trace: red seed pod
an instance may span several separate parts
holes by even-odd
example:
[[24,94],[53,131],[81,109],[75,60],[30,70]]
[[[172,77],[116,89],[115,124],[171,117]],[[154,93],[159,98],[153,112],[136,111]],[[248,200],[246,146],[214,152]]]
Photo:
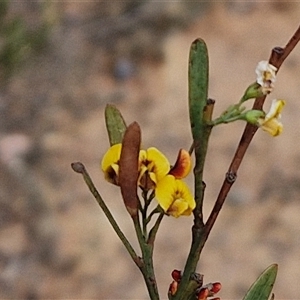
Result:
[[177,293],[178,286],[178,282],[174,281],[173,280],[171,284],[170,284],[168,293],[172,295],[172,296],[175,295],[176,291]]
[[201,288],[203,289],[199,289],[201,290],[199,291],[197,300],[207,300],[207,298],[209,295],[209,289],[207,288]]
[[219,292],[221,290],[222,286],[220,282],[216,282],[212,284],[211,292],[213,292],[215,294]]
[[179,283],[180,282],[182,275],[181,277],[181,272],[180,270],[176,270],[176,269],[172,271],[171,275],[174,280]]

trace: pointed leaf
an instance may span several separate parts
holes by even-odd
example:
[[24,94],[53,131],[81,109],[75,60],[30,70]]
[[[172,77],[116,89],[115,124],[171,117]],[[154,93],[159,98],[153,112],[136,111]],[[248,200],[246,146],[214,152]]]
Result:
[[134,122],[135,123],[130,124],[126,130],[124,136],[122,143],[122,147],[119,165],[119,183],[121,190],[122,196],[126,207],[130,215],[133,217],[137,216],[138,203],[138,199],[137,192],[139,170],[138,169],[139,159],[139,155],[141,139],[141,132],[138,123]]
[[108,104],[105,109],[105,117],[106,127],[108,132],[109,140],[111,146],[115,144],[121,143],[126,129],[126,125],[124,120],[119,110],[113,105]]
[[278,266],[277,264],[273,264],[267,268],[258,278],[252,285],[248,291],[243,299],[244,300],[268,300],[271,294],[277,274]]

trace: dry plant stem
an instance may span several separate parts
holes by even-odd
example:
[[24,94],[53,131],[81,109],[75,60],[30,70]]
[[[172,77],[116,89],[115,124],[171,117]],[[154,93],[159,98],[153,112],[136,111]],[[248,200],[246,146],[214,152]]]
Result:
[[300,25],[283,50],[283,53],[274,61],[273,62],[270,58],[270,63],[271,63],[279,69],[281,65],[298,43],[300,39]]
[[85,167],[81,162],[77,162],[71,164],[73,170],[78,173],[82,174],[85,182],[101,208],[118,236],[124,245],[130,255],[137,266],[141,269],[143,265],[143,263],[141,259],[135,252],[135,251],[125,236],[116,222],[110,211],[103,200],[96,188]]
[[[204,238],[207,239],[212,228],[223,205],[227,195],[230,189],[235,181],[239,167],[242,161],[252,139],[257,130],[256,126],[249,124],[247,124],[233,159],[229,168],[222,186],[215,204],[207,221],[205,225],[205,234]],[[295,33],[287,44],[285,48],[275,47],[272,51],[269,61],[270,63],[279,69],[284,61],[295,47],[300,39],[300,28],[299,26]],[[253,109],[262,109],[266,96],[255,99]]]

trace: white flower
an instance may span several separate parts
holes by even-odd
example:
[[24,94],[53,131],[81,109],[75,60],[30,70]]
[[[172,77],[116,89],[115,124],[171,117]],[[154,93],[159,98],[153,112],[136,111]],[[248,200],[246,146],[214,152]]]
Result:
[[257,66],[255,71],[257,76],[257,80],[256,81],[262,88],[263,94],[268,94],[272,91],[274,87],[274,83],[276,80],[276,74],[277,68],[271,64],[267,61],[260,61]]

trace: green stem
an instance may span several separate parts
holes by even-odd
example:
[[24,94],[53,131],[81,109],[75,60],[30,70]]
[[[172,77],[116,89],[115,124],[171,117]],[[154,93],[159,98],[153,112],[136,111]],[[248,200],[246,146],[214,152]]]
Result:
[[214,101],[208,99],[207,95],[208,91],[208,57],[206,45],[203,40],[197,39],[192,44],[190,52],[189,65],[189,104],[190,120],[193,138],[193,146],[190,151],[194,148],[195,156],[194,179],[195,177],[195,195],[196,207],[193,212],[194,216],[194,224],[192,230],[192,243],[177,293],[170,299],[183,300],[189,299],[195,291],[195,282],[191,279],[191,275],[195,272],[202,248],[203,248],[205,241],[203,238],[204,223],[203,222],[203,203],[205,184],[203,181],[203,171],[207,150],[209,137],[211,132],[212,126],[210,125]]
[[143,275],[148,291],[151,300],[160,300],[156,282],[154,270],[153,261],[153,246],[148,244],[144,244],[143,247],[143,258],[144,262]]
[[163,218],[165,214],[164,212],[161,212],[156,221],[154,225],[150,231],[148,240],[148,244],[153,246],[154,246],[154,243],[157,232]]
[[118,236],[127,250],[133,260],[140,270],[143,266],[143,263],[121,230],[101,196],[97,190],[85,167],[84,166],[81,162],[77,162],[71,164],[73,170],[78,173],[82,174],[85,182],[101,208]]
[[236,121],[236,120],[240,120],[242,118],[242,114],[241,114],[244,110],[246,108],[241,108],[242,102],[238,102],[240,103],[233,105],[228,108],[226,112],[224,112],[221,116],[210,122],[207,123],[211,125],[211,126],[215,126],[220,124],[224,124]]
[[153,216],[154,215],[158,213],[161,213],[162,212],[162,208],[158,205],[155,209],[153,209],[145,221],[146,225],[147,224],[151,221],[151,219]]
[[153,249],[152,245],[148,245],[146,242],[139,223],[138,216],[132,218],[134,223],[135,228],[142,253],[142,259],[136,254],[133,248],[121,230],[99,193],[93,183],[90,177],[83,164],[79,162],[76,162],[71,165],[74,171],[82,174],[85,181],[89,189],[97,201],[118,236],[122,242],[135,263],[138,267],[142,273],[148,290],[149,295],[151,300],[159,300],[159,296],[154,273],[152,254],[153,254]]
[[[204,234],[204,228],[202,212],[202,207],[204,195],[205,188],[205,184],[202,179],[203,179],[203,168],[207,151],[208,142],[210,134],[211,127],[203,127],[207,129],[203,133],[203,137],[202,142],[199,147],[195,147],[196,164],[194,169],[195,185],[195,200],[197,205],[194,211],[194,224],[192,228],[192,242],[189,254],[186,262],[181,281],[180,286],[178,291],[173,299],[179,300],[180,299],[187,299],[193,294],[195,290],[195,286],[191,280],[191,275],[195,272],[200,256],[202,250],[206,241]],[[180,289],[181,286],[185,288]]]
[[142,193],[142,196],[144,200],[144,206],[141,210],[142,215],[143,231],[145,238],[146,239],[147,239],[148,233],[147,229],[147,225],[150,221],[153,214],[157,212],[157,209],[155,209],[147,216],[149,206],[150,206],[152,200],[153,200],[155,193],[154,195],[154,190],[148,197],[148,191],[144,190]]
[[224,117],[222,116],[210,122],[210,125],[215,126],[221,124],[225,124],[233,122],[239,120],[244,120],[244,115],[236,115],[238,116],[234,116]]
[[138,217],[138,216],[134,218],[133,219],[132,217],[133,221],[138,240],[142,253],[143,266],[140,269],[144,278],[150,298],[152,300],[159,300],[159,295],[156,282],[153,264],[153,245],[151,245],[146,242],[146,238],[143,234]]

